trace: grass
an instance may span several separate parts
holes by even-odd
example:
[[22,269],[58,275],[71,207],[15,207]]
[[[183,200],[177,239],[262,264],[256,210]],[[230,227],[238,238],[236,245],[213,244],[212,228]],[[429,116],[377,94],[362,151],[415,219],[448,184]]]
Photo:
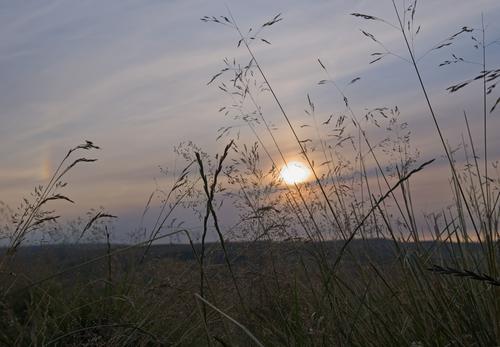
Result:
[[[23,244],[36,234],[44,234],[49,226],[64,234],[66,226],[57,226],[57,216],[48,206],[54,200],[72,201],[63,193],[65,175],[80,163],[94,161],[84,157],[71,158],[79,152],[99,149],[91,141],[70,150],[46,186],[37,188],[31,199],[26,200],[3,231],[11,243],[1,254],[0,341],[4,345],[172,346],[236,346],[491,346],[500,345],[499,200],[499,177],[492,177],[496,164],[488,159],[488,113],[494,112],[498,101],[492,100],[499,70],[488,68],[486,30],[465,27],[419,56],[413,46],[421,27],[416,23],[417,1],[402,8],[393,1],[395,22],[361,13],[351,14],[361,20],[378,21],[400,32],[406,55],[392,53],[374,34],[362,30],[362,34],[382,49],[373,54],[372,64],[389,56],[402,59],[413,69],[422,97],[448,165],[452,206],[425,218],[425,228],[414,211],[413,178],[435,161],[422,159],[412,145],[410,133],[399,109],[382,107],[357,115],[343,86],[337,84],[324,61],[317,60],[326,78],[318,83],[330,89],[345,105],[339,112],[322,121],[309,94],[306,113],[313,122],[308,138],[292,121],[254,51],[255,42],[269,43],[263,36],[268,29],[282,20],[278,14],[255,30],[243,31],[229,10],[227,16],[201,18],[206,22],[221,24],[236,32],[237,46],[248,51],[248,63],[225,59],[223,68],[208,81],[225,93],[231,102],[219,111],[245,124],[256,141],[247,144],[232,133],[232,126],[221,129],[217,140],[227,142],[222,153],[213,158],[192,143],[182,144],[175,152],[187,162],[167,192],[162,193],[161,208],[152,226],[139,228],[134,245],[112,245],[111,214],[97,210],[74,227],[76,241],[95,235],[106,241],[105,246],[62,246],[27,256]],[[471,79],[450,87],[450,92],[457,92],[471,83],[482,83],[482,149],[470,133],[469,116],[465,114],[461,153],[451,148],[421,73],[420,60],[433,51],[445,49],[476,30],[482,39],[472,37],[481,52],[480,73]],[[270,98],[278,108],[303,161],[309,165],[315,179],[302,184],[283,185],[277,172],[288,162],[276,132],[259,100]],[[200,236],[172,218],[179,207],[190,208],[203,226]],[[224,201],[238,208],[240,220],[229,230],[222,230],[218,210]],[[157,246],[152,242],[182,234],[189,243],[183,245]],[[145,219],[158,192],[154,192],[143,210]],[[465,59],[455,56],[441,65],[466,63]],[[211,224],[215,229],[216,243],[207,242]],[[373,135],[386,129],[382,140]]]

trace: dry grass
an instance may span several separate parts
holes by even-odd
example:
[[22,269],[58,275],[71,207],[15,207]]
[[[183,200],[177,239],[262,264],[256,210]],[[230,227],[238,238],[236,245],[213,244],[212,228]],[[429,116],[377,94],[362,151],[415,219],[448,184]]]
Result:
[[[180,145],[175,152],[187,162],[167,192],[153,192],[143,213],[144,221],[156,196],[161,193],[161,208],[151,228],[141,225],[135,236],[136,243],[128,246],[112,245],[108,225],[114,216],[100,210],[74,228],[80,239],[88,233],[105,237],[106,247],[75,248],[69,264],[54,256],[55,250],[44,256],[23,257],[23,243],[58,217],[45,207],[53,200],[72,200],[58,192],[64,187],[63,178],[77,163],[94,161],[85,157],[69,160],[77,151],[98,149],[91,141],[70,150],[46,187],[37,187],[32,199],[24,202],[10,227],[2,229],[11,242],[1,255],[0,342],[7,345],[169,346],[173,345],[246,346],[489,346],[500,345],[500,278],[499,257],[500,177],[492,176],[497,166],[488,159],[487,114],[494,112],[500,99],[492,99],[500,70],[487,67],[488,46],[485,29],[464,27],[418,56],[413,46],[421,29],[416,20],[417,0],[402,8],[394,2],[394,22],[362,13],[351,14],[361,20],[376,21],[399,31],[407,51],[404,56],[390,51],[375,35],[363,29],[362,34],[379,47],[370,64],[392,56],[407,62],[416,75],[422,96],[448,164],[452,206],[425,218],[426,227],[422,227],[414,210],[412,179],[434,161],[421,159],[419,151],[414,149],[407,123],[402,121],[400,108],[379,107],[358,115],[351,105],[345,87],[339,85],[329,71],[327,63],[317,59],[325,78],[319,82],[343,102],[343,108],[327,116],[317,114],[314,102],[308,94],[306,112],[310,123],[295,125],[255,54],[254,44],[271,44],[263,35],[282,19],[278,14],[254,30],[243,31],[232,14],[202,17],[202,21],[224,25],[239,35],[236,46],[248,52],[248,62],[224,59],[224,67],[207,82],[217,87],[228,97],[229,103],[218,111],[247,126],[255,142],[247,144],[234,133],[233,125],[220,129],[217,139],[227,143],[222,153],[212,158],[191,142]],[[451,86],[449,92],[462,92],[470,83],[482,83],[483,135],[479,147],[470,132],[469,118],[466,114],[461,154],[451,149],[421,74],[420,61],[433,52],[446,49],[470,33],[481,54],[480,71],[474,78]],[[315,179],[304,184],[282,185],[278,172],[287,159],[275,129],[259,101],[266,97],[274,102],[303,161],[309,165]],[[190,208],[203,227],[200,236],[171,217],[180,208]],[[235,205],[239,212],[239,222],[227,231],[220,226],[218,211],[223,203]],[[182,234],[189,244],[159,247],[152,242]],[[440,66],[467,63],[466,59],[454,55]],[[207,242],[212,222],[218,243]],[[3,207],[0,212],[10,216],[11,211]],[[355,77],[347,85],[360,82]]]

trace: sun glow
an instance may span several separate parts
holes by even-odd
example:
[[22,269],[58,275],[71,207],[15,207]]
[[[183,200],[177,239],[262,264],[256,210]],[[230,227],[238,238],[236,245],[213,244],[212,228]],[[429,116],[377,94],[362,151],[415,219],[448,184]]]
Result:
[[303,163],[295,161],[290,162],[286,164],[288,165],[283,166],[280,172],[280,175],[284,182],[288,185],[301,183],[306,181],[310,175],[310,171]]

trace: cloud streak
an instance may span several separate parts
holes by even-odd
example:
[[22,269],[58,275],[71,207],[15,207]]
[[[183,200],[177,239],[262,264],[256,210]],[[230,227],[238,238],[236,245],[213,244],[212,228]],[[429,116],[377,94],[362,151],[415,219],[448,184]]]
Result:
[[[144,1],[87,1],[83,2],[49,1],[8,2],[0,5],[0,111],[1,164],[0,175],[1,199],[13,205],[36,184],[42,183],[55,159],[63,156],[66,148],[89,138],[104,148],[95,169],[74,175],[75,181],[84,182],[86,187],[74,191],[84,207],[96,201],[105,201],[108,209],[137,206],[139,210],[150,191],[139,191],[152,185],[152,178],[159,175],[156,165],[172,162],[172,147],[180,141],[192,139],[211,152],[215,151],[216,132],[219,127],[232,124],[216,110],[229,101],[216,89],[204,85],[220,67],[224,57],[234,57],[248,61],[244,50],[235,48],[238,37],[226,28],[208,25],[199,21],[203,15],[226,14],[222,2],[148,0]],[[423,146],[426,156],[438,156],[439,147],[430,143],[432,129],[410,66],[391,57],[379,64],[369,64],[370,54],[378,49],[357,30],[370,28],[391,50],[405,55],[398,33],[377,23],[362,22],[348,14],[354,12],[368,13],[393,20],[390,2],[356,1],[294,1],[231,2],[231,9],[243,27],[260,25],[278,12],[283,12],[284,21],[264,35],[273,45],[256,45],[255,50],[259,60],[294,122],[304,122],[305,93],[310,93],[324,119],[341,108],[342,99],[316,82],[325,77],[316,61],[319,56],[327,65],[341,86],[359,75],[363,79],[346,91],[356,111],[362,113],[365,108],[398,104],[414,131],[417,146]],[[464,25],[477,26],[483,10],[489,23],[488,32],[499,33],[500,4],[495,0],[467,1],[444,0],[437,3],[431,1],[419,3],[418,19],[422,25],[422,34],[416,44],[420,52]],[[448,134],[452,134],[464,124],[456,115],[464,109],[475,117],[476,96],[469,92],[450,97],[444,90],[445,84],[470,77],[477,68],[462,69],[454,67],[438,70],[436,65],[448,50],[423,59],[424,75]],[[271,101],[263,98],[261,103],[272,121],[280,128],[280,142],[292,152],[296,152]],[[498,45],[491,48],[491,61],[500,61]],[[499,139],[491,138],[492,144],[500,148]],[[491,126],[498,129],[498,120],[492,119]],[[464,43],[456,49],[468,50]],[[453,11],[443,15],[451,7]]]

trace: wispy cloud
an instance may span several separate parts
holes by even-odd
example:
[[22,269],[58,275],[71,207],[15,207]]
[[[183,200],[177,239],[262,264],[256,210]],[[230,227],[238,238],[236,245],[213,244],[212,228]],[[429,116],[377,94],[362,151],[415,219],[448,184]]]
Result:
[[[213,148],[217,128],[231,123],[216,110],[228,100],[215,89],[204,85],[221,66],[223,58],[236,56],[247,62],[244,50],[236,49],[237,35],[226,28],[208,25],[199,21],[201,16],[226,14],[223,2],[149,0],[145,1],[91,1],[79,2],[57,1],[37,1],[7,2],[0,5],[0,128],[2,168],[0,172],[1,199],[13,204],[35,184],[43,180],[51,163],[69,147],[88,138],[103,146],[96,170],[85,171],[86,184],[85,191],[96,189],[94,195],[79,191],[82,204],[91,204],[86,200],[105,201],[109,209],[126,204],[141,206],[148,191],[139,197],[138,191],[150,185],[159,165],[172,158],[171,149],[179,141],[193,139],[209,150]],[[306,92],[310,93],[318,106],[320,117],[326,117],[342,105],[342,100],[334,92],[316,84],[324,75],[316,61],[320,56],[340,84],[345,84],[354,77],[361,76],[361,81],[347,90],[355,109],[361,114],[365,108],[398,104],[414,130],[417,144],[423,146],[428,156],[438,156],[439,147],[431,144],[432,135],[423,104],[410,67],[393,56],[377,64],[368,64],[370,56],[378,48],[363,36],[358,29],[369,29],[392,50],[404,55],[404,48],[396,31],[377,23],[362,22],[348,14],[352,12],[368,13],[394,21],[390,1],[277,1],[231,2],[230,6],[242,27],[260,25],[276,13],[283,12],[284,21],[265,34],[272,44],[255,46],[258,57],[294,122],[303,121]],[[491,33],[500,32],[496,19],[500,16],[500,4],[496,0],[466,1],[419,2],[418,22],[423,26],[416,47],[420,53],[464,25],[477,26],[484,10]],[[478,69],[440,68],[435,67],[444,56],[440,53],[422,61],[426,81],[451,137],[461,125],[457,118],[464,108],[474,118],[474,93],[465,93],[450,97],[443,89],[456,78],[467,78]],[[271,119],[286,135],[286,130],[270,103],[264,99],[263,104]],[[491,61],[500,61],[500,50],[497,45],[491,49]],[[293,152],[293,147],[285,136],[279,140]],[[498,122],[492,119],[492,126],[499,127]]]

